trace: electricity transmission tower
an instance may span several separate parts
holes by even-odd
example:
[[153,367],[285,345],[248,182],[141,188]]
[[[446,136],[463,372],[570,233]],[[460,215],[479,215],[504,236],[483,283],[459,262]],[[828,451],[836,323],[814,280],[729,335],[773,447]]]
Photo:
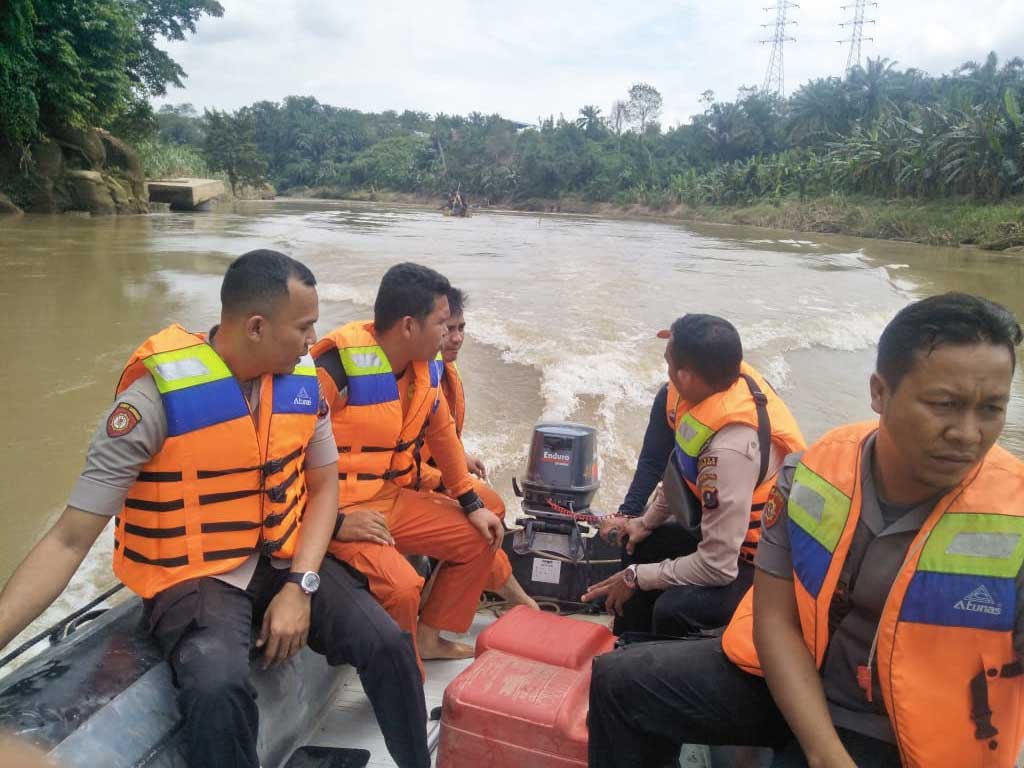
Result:
[[778,0],[778,5],[764,8],[765,12],[776,10],[776,18],[774,24],[762,24],[762,28],[773,29],[772,37],[758,41],[762,44],[772,43],[772,47],[764,83],[764,91],[769,93],[773,92],[785,97],[784,70],[784,43],[789,42],[795,42],[795,37],[788,36],[787,29],[789,25],[796,25],[795,21],[787,20],[788,9],[799,8],[798,4],[784,0]]
[[854,4],[842,6],[843,12],[853,8],[853,17],[838,25],[845,30],[848,26],[852,29],[850,37],[836,42],[850,44],[847,62],[845,71],[847,72],[861,63],[861,49],[863,40],[874,41],[873,37],[863,37],[863,29],[865,24],[876,24],[875,19],[864,19],[867,6],[877,7],[878,3],[867,0],[854,0]]

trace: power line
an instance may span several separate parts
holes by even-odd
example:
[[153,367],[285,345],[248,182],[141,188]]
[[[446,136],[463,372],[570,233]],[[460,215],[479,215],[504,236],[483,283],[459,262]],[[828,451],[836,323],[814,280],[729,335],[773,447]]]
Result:
[[866,8],[870,6],[877,7],[879,3],[866,0],[854,0],[854,4],[842,6],[843,12],[853,8],[853,17],[839,24],[844,30],[848,27],[852,28],[850,37],[836,42],[850,44],[845,72],[849,72],[854,67],[860,66],[861,60],[861,49],[863,40],[874,41],[873,37],[863,37],[863,29],[865,24],[876,24],[876,19],[865,19]]
[[799,8],[798,4],[784,0],[779,0],[777,5],[764,8],[765,12],[776,11],[776,18],[774,24],[762,24],[762,28],[773,29],[772,37],[758,41],[762,44],[772,43],[772,47],[764,83],[764,91],[770,93],[774,92],[781,96],[785,97],[784,64],[784,43],[789,42],[796,42],[796,37],[788,36],[787,29],[789,25],[797,25],[795,21],[787,20],[788,9]]

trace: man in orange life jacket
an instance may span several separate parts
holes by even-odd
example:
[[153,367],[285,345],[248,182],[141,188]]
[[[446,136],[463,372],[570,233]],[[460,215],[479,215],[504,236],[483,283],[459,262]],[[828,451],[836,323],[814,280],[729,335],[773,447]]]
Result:
[[[444,368],[441,383],[441,389],[454,419],[456,431],[461,440],[466,413],[465,395],[461,375],[456,363],[465,338],[466,321],[464,313],[467,297],[460,289],[453,287],[447,293],[450,315],[447,324],[447,331],[442,349]],[[522,604],[537,609],[537,603],[526,593],[513,574],[511,564],[506,553],[500,548],[496,553],[485,589],[499,595],[509,603],[515,605]],[[474,489],[485,504],[500,520],[504,519],[505,507],[501,498],[486,481],[486,467],[480,459],[466,452],[467,470],[473,475]],[[435,461],[427,449],[424,453],[424,463],[421,468],[421,487],[444,493],[446,488]]]
[[660,766],[677,755],[681,742],[776,746],[775,766],[1013,766],[1024,738],[1024,464],[994,444],[1004,426],[1021,330],[1009,311],[982,298],[948,293],[920,301],[901,310],[882,333],[870,386],[871,406],[880,420],[833,429],[805,452],[788,457],[765,509],[752,600],[744,599],[722,637],[633,647],[599,658],[594,665],[590,715],[590,766]]
[[[464,632],[469,628],[503,533],[502,524],[476,493],[448,405],[439,388],[443,365],[439,355],[449,316],[447,279],[428,267],[406,263],[393,266],[383,276],[375,303],[373,322],[352,322],[325,335],[313,349],[321,385],[332,410],[332,422],[339,451],[338,472],[340,510],[331,552],[366,576],[373,593],[403,629],[413,632],[421,659],[469,657],[473,647],[441,637],[440,630]],[[420,592],[424,581],[406,560],[405,554],[424,554],[445,561],[419,616]],[[424,443],[436,459],[445,484],[453,498],[417,488]]]
[[74,487],[63,515],[18,567],[0,596],[0,647],[6,644],[60,594],[111,517],[115,517],[114,573],[144,600],[149,629],[171,665],[179,694],[189,766],[257,766],[258,712],[249,675],[254,620],[265,667],[288,659],[307,643],[333,665],[354,663],[375,708],[391,754],[399,765],[422,767],[431,763],[425,737],[425,708],[412,644],[347,566],[325,555],[337,515],[336,449],[308,347],[314,342],[318,305],[314,276],[304,265],[282,254],[263,250],[248,253],[231,263],[223,282],[221,323],[204,336],[173,325],[148,339],[132,356],[124,370],[113,407],[91,442],[84,470]]
[[[681,397],[674,448],[661,490],[642,516],[630,519],[626,526],[626,569],[591,587],[582,599],[587,602],[605,596],[607,610],[616,614],[615,633],[634,631],[680,636],[725,625],[753,579],[753,561],[760,530],[760,513],[784,456],[805,446],[800,430],[784,402],[754,368],[744,362],[740,336],[730,322],[712,315],[688,314],[674,321],[671,331],[659,334],[668,338],[665,354],[671,386]],[[684,503],[684,493],[701,507],[700,528],[689,539],[670,521],[675,506]]]

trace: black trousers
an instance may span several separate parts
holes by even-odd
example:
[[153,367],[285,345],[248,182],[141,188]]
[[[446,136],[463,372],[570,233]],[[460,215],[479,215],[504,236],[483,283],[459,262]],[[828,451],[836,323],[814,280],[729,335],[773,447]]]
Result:
[[589,765],[593,768],[660,768],[674,764],[684,743],[781,747],[790,739],[790,732],[763,679],[736,668],[724,654],[719,638],[700,638],[640,643],[599,656],[594,660],[590,694],[589,729]]
[[[740,560],[738,576],[730,584],[718,587],[692,586],[678,586],[663,590],[636,591],[634,595],[623,607],[623,615],[615,618],[614,633],[637,632],[682,637],[704,630],[716,629],[727,624],[741,599],[753,582],[754,566]],[[623,567],[636,563],[654,563],[687,555],[696,550],[698,542],[691,534],[679,526],[668,524],[655,529],[648,538],[639,544],[631,556],[622,550]]]
[[[589,730],[589,768],[674,768],[683,744],[701,744],[770,747],[778,751],[771,768],[804,768],[807,764],[802,751],[777,707],[763,678],[743,672],[726,658],[719,637],[639,643],[595,658],[590,691]],[[899,755],[894,745],[840,729],[838,734],[856,764],[865,768],[899,768]]]
[[[269,603],[285,583],[287,571],[273,568],[268,558],[261,558],[247,590],[240,590],[214,578],[200,578],[177,584],[147,602],[150,630],[173,669],[183,716],[188,764],[194,768],[256,768],[260,765],[256,750],[259,716],[249,670],[254,626],[258,626]],[[325,656],[330,665],[352,664],[357,669],[393,759],[402,768],[425,768],[431,764],[426,741],[426,712],[421,680],[410,635],[404,634],[370,594],[362,577],[328,554],[320,568],[321,586],[311,599],[310,649]]]

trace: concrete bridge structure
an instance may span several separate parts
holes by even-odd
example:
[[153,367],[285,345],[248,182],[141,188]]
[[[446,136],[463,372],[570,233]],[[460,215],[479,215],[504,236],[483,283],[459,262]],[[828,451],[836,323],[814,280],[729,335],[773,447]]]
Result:
[[161,179],[148,181],[149,202],[169,203],[172,210],[195,210],[204,204],[220,196],[224,195],[225,189],[223,182],[215,179],[178,178],[176,179]]

